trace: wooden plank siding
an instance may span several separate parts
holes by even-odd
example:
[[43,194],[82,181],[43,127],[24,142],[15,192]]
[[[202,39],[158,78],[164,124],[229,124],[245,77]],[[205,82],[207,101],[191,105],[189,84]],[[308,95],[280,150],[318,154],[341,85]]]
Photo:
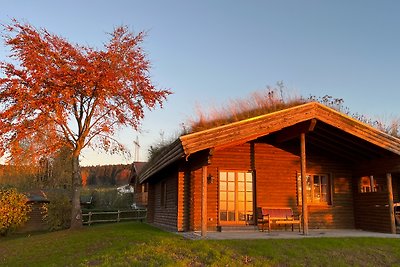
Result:
[[27,222],[23,225],[17,229],[17,232],[21,233],[37,231],[43,231],[48,230],[48,226],[47,225],[43,220],[43,216],[42,211],[43,213],[43,206],[46,204],[42,203],[34,202],[35,203],[31,203],[31,210],[28,214],[29,218]]

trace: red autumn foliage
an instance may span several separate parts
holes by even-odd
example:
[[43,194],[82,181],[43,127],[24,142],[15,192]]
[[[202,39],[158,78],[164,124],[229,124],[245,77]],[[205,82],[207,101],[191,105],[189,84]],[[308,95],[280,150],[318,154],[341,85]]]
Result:
[[157,89],[151,81],[149,73],[150,64],[141,46],[144,36],[143,31],[136,35],[130,32],[127,27],[118,27],[110,35],[110,40],[100,49],[70,43],[64,38],[49,32],[45,29],[38,29],[30,25],[13,20],[9,25],[3,25],[3,37],[6,45],[10,48],[12,61],[17,63],[0,62],[0,142],[0,153],[7,151],[14,157],[33,151],[32,158],[52,153],[62,147],[69,147],[73,154],[74,169],[73,188],[80,188],[79,163],[79,156],[83,148],[88,147],[100,148],[110,152],[119,152],[124,148],[112,137],[120,127],[130,126],[136,129],[143,118],[145,107],[152,109],[161,104],[171,92],[169,90]]

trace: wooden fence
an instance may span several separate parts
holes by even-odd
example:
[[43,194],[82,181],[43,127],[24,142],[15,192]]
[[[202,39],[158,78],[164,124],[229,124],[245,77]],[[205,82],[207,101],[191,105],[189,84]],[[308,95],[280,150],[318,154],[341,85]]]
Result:
[[96,223],[117,222],[131,220],[138,220],[142,221],[146,219],[147,215],[147,209],[135,209],[131,210],[127,210],[107,211],[92,211],[85,213],[82,214],[83,220],[83,224],[92,225],[90,224]]

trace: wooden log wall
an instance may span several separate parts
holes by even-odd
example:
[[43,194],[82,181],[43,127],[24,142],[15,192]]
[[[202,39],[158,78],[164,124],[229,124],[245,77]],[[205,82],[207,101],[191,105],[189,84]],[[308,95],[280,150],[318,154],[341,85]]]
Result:
[[[355,167],[354,176],[354,183],[358,185],[354,188],[355,202],[355,213],[356,227],[361,229],[382,232],[391,232],[390,215],[389,207],[387,207],[389,199],[387,191],[386,177],[386,173],[392,173],[393,197],[393,202],[400,202],[400,159],[397,155],[391,158],[377,159],[358,163]],[[373,175],[380,189],[379,192],[361,193],[359,189],[359,177]]]
[[355,224],[356,228],[364,230],[391,233],[390,214],[388,204],[388,196],[386,184],[386,176],[385,172],[380,174],[374,174],[373,176],[380,188],[378,192],[370,192],[364,193],[360,192],[359,183],[360,177],[356,176],[354,177],[354,181],[357,185],[354,189],[354,197],[355,203],[354,207],[355,215]]
[[191,179],[190,178],[191,174],[190,171],[180,171],[178,175],[178,210],[177,219],[178,223],[177,228],[178,231],[190,231],[190,205],[191,201],[190,196],[190,183]]
[[[163,225],[169,227],[173,229],[177,229],[177,221],[178,207],[177,203],[178,197],[178,172],[170,171],[165,173],[164,174],[163,179],[159,179],[158,182],[149,186],[149,201],[148,206],[150,213],[153,218],[151,218],[150,222]],[[165,183],[166,187],[165,203],[163,206],[161,199],[163,195],[162,190]],[[150,195],[154,196],[154,199],[152,199],[152,203],[150,203]]]
[[[320,228],[354,228],[353,196],[352,195],[352,175],[350,166],[341,161],[327,155],[323,151],[319,151],[307,147],[307,173],[316,174],[327,174],[330,176],[331,188],[331,201],[330,205],[308,203],[309,221],[309,226],[311,229]],[[257,203],[258,206],[286,206],[290,207],[301,214],[301,207],[297,200],[297,176],[300,171],[300,160],[297,154],[266,144],[257,144],[256,149],[257,189],[258,196]],[[294,152],[296,148],[292,148]]]
[[399,197],[400,191],[400,173],[392,173],[393,192],[393,199],[394,203],[399,203],[400,201],[400,195]]
[[[291,207],[297,212],[301,212],[301,207],[297,202],[297,175],[300,170],[300,160],[299,155],[287,150],[281,149],[268,144],[256,143],[254,149],[254,161],[257,177],[257,206],[282,207]],[[309,205],[309,218],[310,228],[354,228],[354,219],[352,185],[352,174],[349,166],[342,162],[338,161],[332,157],[322,157],[318,151],[308,150],[307,155],[307,173],[324,173],[331,175],[331,180],[333,184],[332,191],[332,205]],[[209,228],[214,229],[218,224],[218,174],[219,170],[235,170],[246,171],[251,170],[251,151],[250,144],[246,143],[241,145],[217,151],[214,153],[211,164],[208,168],[210,174],[215,177],[214,183],[208,185],[208,224]]]
[[201,228],[201,202],[202,170],[201,168],[193,170],[190,173],[190,215],[189,213],[190,219],[190,230],[195,231],[200,230]]
[[218,220],[218,216],[219,184],[219,171],[223,170],[227,170],[246,171],[251,170],[251,152],[250,144],[246,143],[247,144],[239,145],[234,147],[228,148],[221,150],[215,152],[212,158],[211,164],[208,168],[208,172],[214,177],[214,183],[208,185],[208,225],[209,229],[216,229],[219,224]]
[[147,222],[152,223],[154,223],[155,207],[156,189],[156,184],[152,183],[149,183],[148,186],[148,192],[147,215]]

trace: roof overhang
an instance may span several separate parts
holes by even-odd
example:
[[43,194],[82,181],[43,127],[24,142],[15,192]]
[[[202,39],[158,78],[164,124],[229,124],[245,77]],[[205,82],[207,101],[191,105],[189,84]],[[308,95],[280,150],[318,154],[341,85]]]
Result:
[[312,102],[306,104],[259,116],[198,132],[182,136],[163,151],[151,162],[145,166],[143,171],[139,176],[139,183],[144,181],[164,168],[182,158],[187,157],[195,153],[207,149],[213,149],[217,150],[248,142],[280,131],[282,133],[294,127],[301,130],[304,126],[306,131],[312,131],[317,123],[318,132],[313,133],[315,145],[317,143],[316,136],[321,135],[324,129],[320,127],[318,122],[321,122],[332,129],[339,130],[340,133],[346,133],[341,138],[345,138],[351,136],[364,142],[395,154],[400,155],[400,139],[396,138],[335,110],[316,102]]

